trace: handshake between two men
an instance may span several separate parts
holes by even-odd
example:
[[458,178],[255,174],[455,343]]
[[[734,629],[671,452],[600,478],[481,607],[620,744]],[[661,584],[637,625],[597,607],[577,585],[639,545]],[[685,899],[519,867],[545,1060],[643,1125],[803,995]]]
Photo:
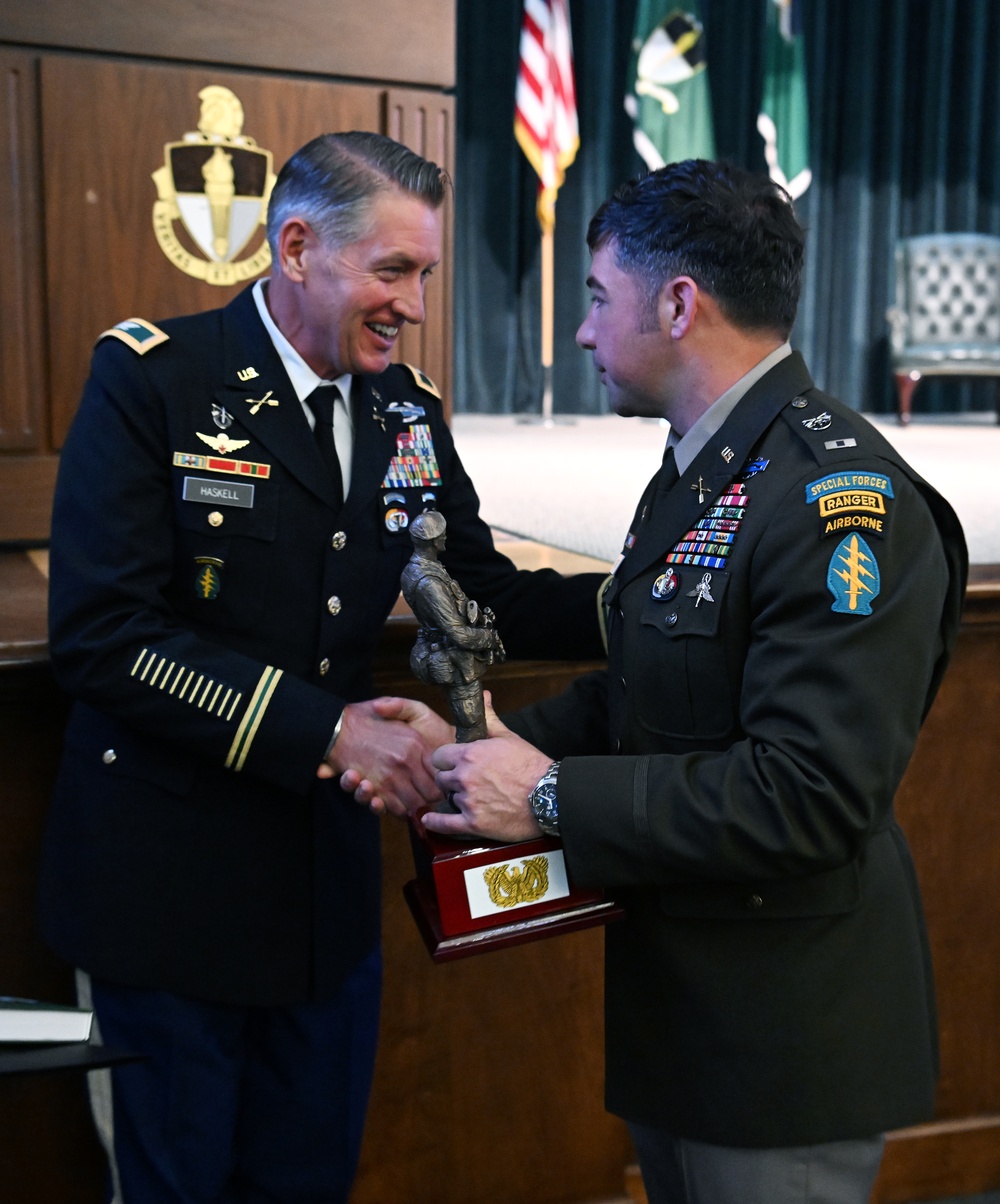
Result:
[[[420,680],[446,687],[454,726],[421,701],[389,696],[346,706],[318,776],[326,779],[339,775],[341,788],[378,815],[406,816],[427,807],[421,819],[427,829],[447,836],[484,838],[510,842],[536,837],[541,830],[529,804],[529,794],[552,763],[548,757],[505,727],[496,715],[480,681],[487,668],[505,658],[491,612],[467,597],[438,559],[445,548],[446,525],[442,514],[430,510],[415,518],[410,528],[414,551],[401,576],[402,593],[420,625],[410,666]],[[435,810],[447,798],[452,807]]]

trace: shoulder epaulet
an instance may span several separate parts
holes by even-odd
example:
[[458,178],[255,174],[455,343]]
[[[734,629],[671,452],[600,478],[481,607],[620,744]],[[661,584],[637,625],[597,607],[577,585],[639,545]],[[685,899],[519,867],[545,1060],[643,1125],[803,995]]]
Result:
[[868,424],[818,390],[812,389],[807,394],[795,396],[781,413],[787,423],[809,449],[818,464],[834,463],[867,454],[880,454],[879,437],[872,438],[873,432]]
[[432,380],[421,370],[415,366],[408,363],[402,363],[400,366],[406,369],[412,377],[415,384],[424,391],[441,401],[441,394]]
[[123,342],[139,355],[143,355],[153,348],[169,340],[170,336],[152,323],[140,318],[130,318],[103,332],[98,338],[98,342],[107,337],[115,337]]

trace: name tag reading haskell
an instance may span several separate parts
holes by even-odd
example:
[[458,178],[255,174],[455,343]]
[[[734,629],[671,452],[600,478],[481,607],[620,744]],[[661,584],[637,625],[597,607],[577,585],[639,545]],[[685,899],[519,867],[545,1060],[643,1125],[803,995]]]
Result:
[[255,485],[248,483],[224,481],[202,478],[184,477],[182,499],[214,505],[227,505],[242,508],[253,508]]

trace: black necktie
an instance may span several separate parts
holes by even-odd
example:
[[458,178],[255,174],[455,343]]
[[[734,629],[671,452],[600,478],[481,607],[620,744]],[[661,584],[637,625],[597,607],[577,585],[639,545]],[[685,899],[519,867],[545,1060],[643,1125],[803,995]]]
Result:
[[314,435],[319,451],[333,484],[338,503],[343,502],[343,486],[340,462],[337,454],[333,429],[333,417],[335,402],[341,396],[337,386],[319,386],[305,399],[315,419]]
[[675,460],[674,446],[670,445],[665,449],[657,487],[658,492],[667,492],[679,479],[679,472]]

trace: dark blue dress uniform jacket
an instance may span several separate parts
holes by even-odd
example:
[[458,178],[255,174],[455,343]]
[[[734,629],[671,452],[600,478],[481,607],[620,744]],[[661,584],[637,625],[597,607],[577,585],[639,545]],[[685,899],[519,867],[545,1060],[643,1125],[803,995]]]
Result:
[[60,684],[74,697],[43,856],[40,897],[42,931],[57,953],[96,976],[223,1003],[272,1005],[326,998],[379,940],[379,823],[316,774],[345,702],[369,697],[372,654],[412,547],[405,521],[432,505],[448,519],[448,568],[472,597],[493,607],[511,655],[602,655],[596,601],[599,578],[520,573],[495,550],[429,381],[401,365],[355,383],[355,447],[350,495],[337,506],[305,416],[247,289],[223,310],[163,322],[168,339],[140,354],[114,337],[100,340],[79,412],[63,452],[53,520],[50,608],[52,662]]
[[568,869],[577,885],[606,885],[627,904],[627,919],[606,929],[607,1103],[612,1112],[698,1140],[733,1146],[787,1146],[860,1137],[927,1119],[933,1110],[937,1046],[932,976],[916,879],[905,840],[893,817],[893,798],[956,636],[966,574],[964,541],[952,510],[862,417],[814,389],[800,357],[793,354],[754,385],[676,485],[664,492],[655,477],[636,513],[633,542],[609,590],[609,670],[579,680],[569,694],[517,714],[510,725],[563,762],[557,788]]

